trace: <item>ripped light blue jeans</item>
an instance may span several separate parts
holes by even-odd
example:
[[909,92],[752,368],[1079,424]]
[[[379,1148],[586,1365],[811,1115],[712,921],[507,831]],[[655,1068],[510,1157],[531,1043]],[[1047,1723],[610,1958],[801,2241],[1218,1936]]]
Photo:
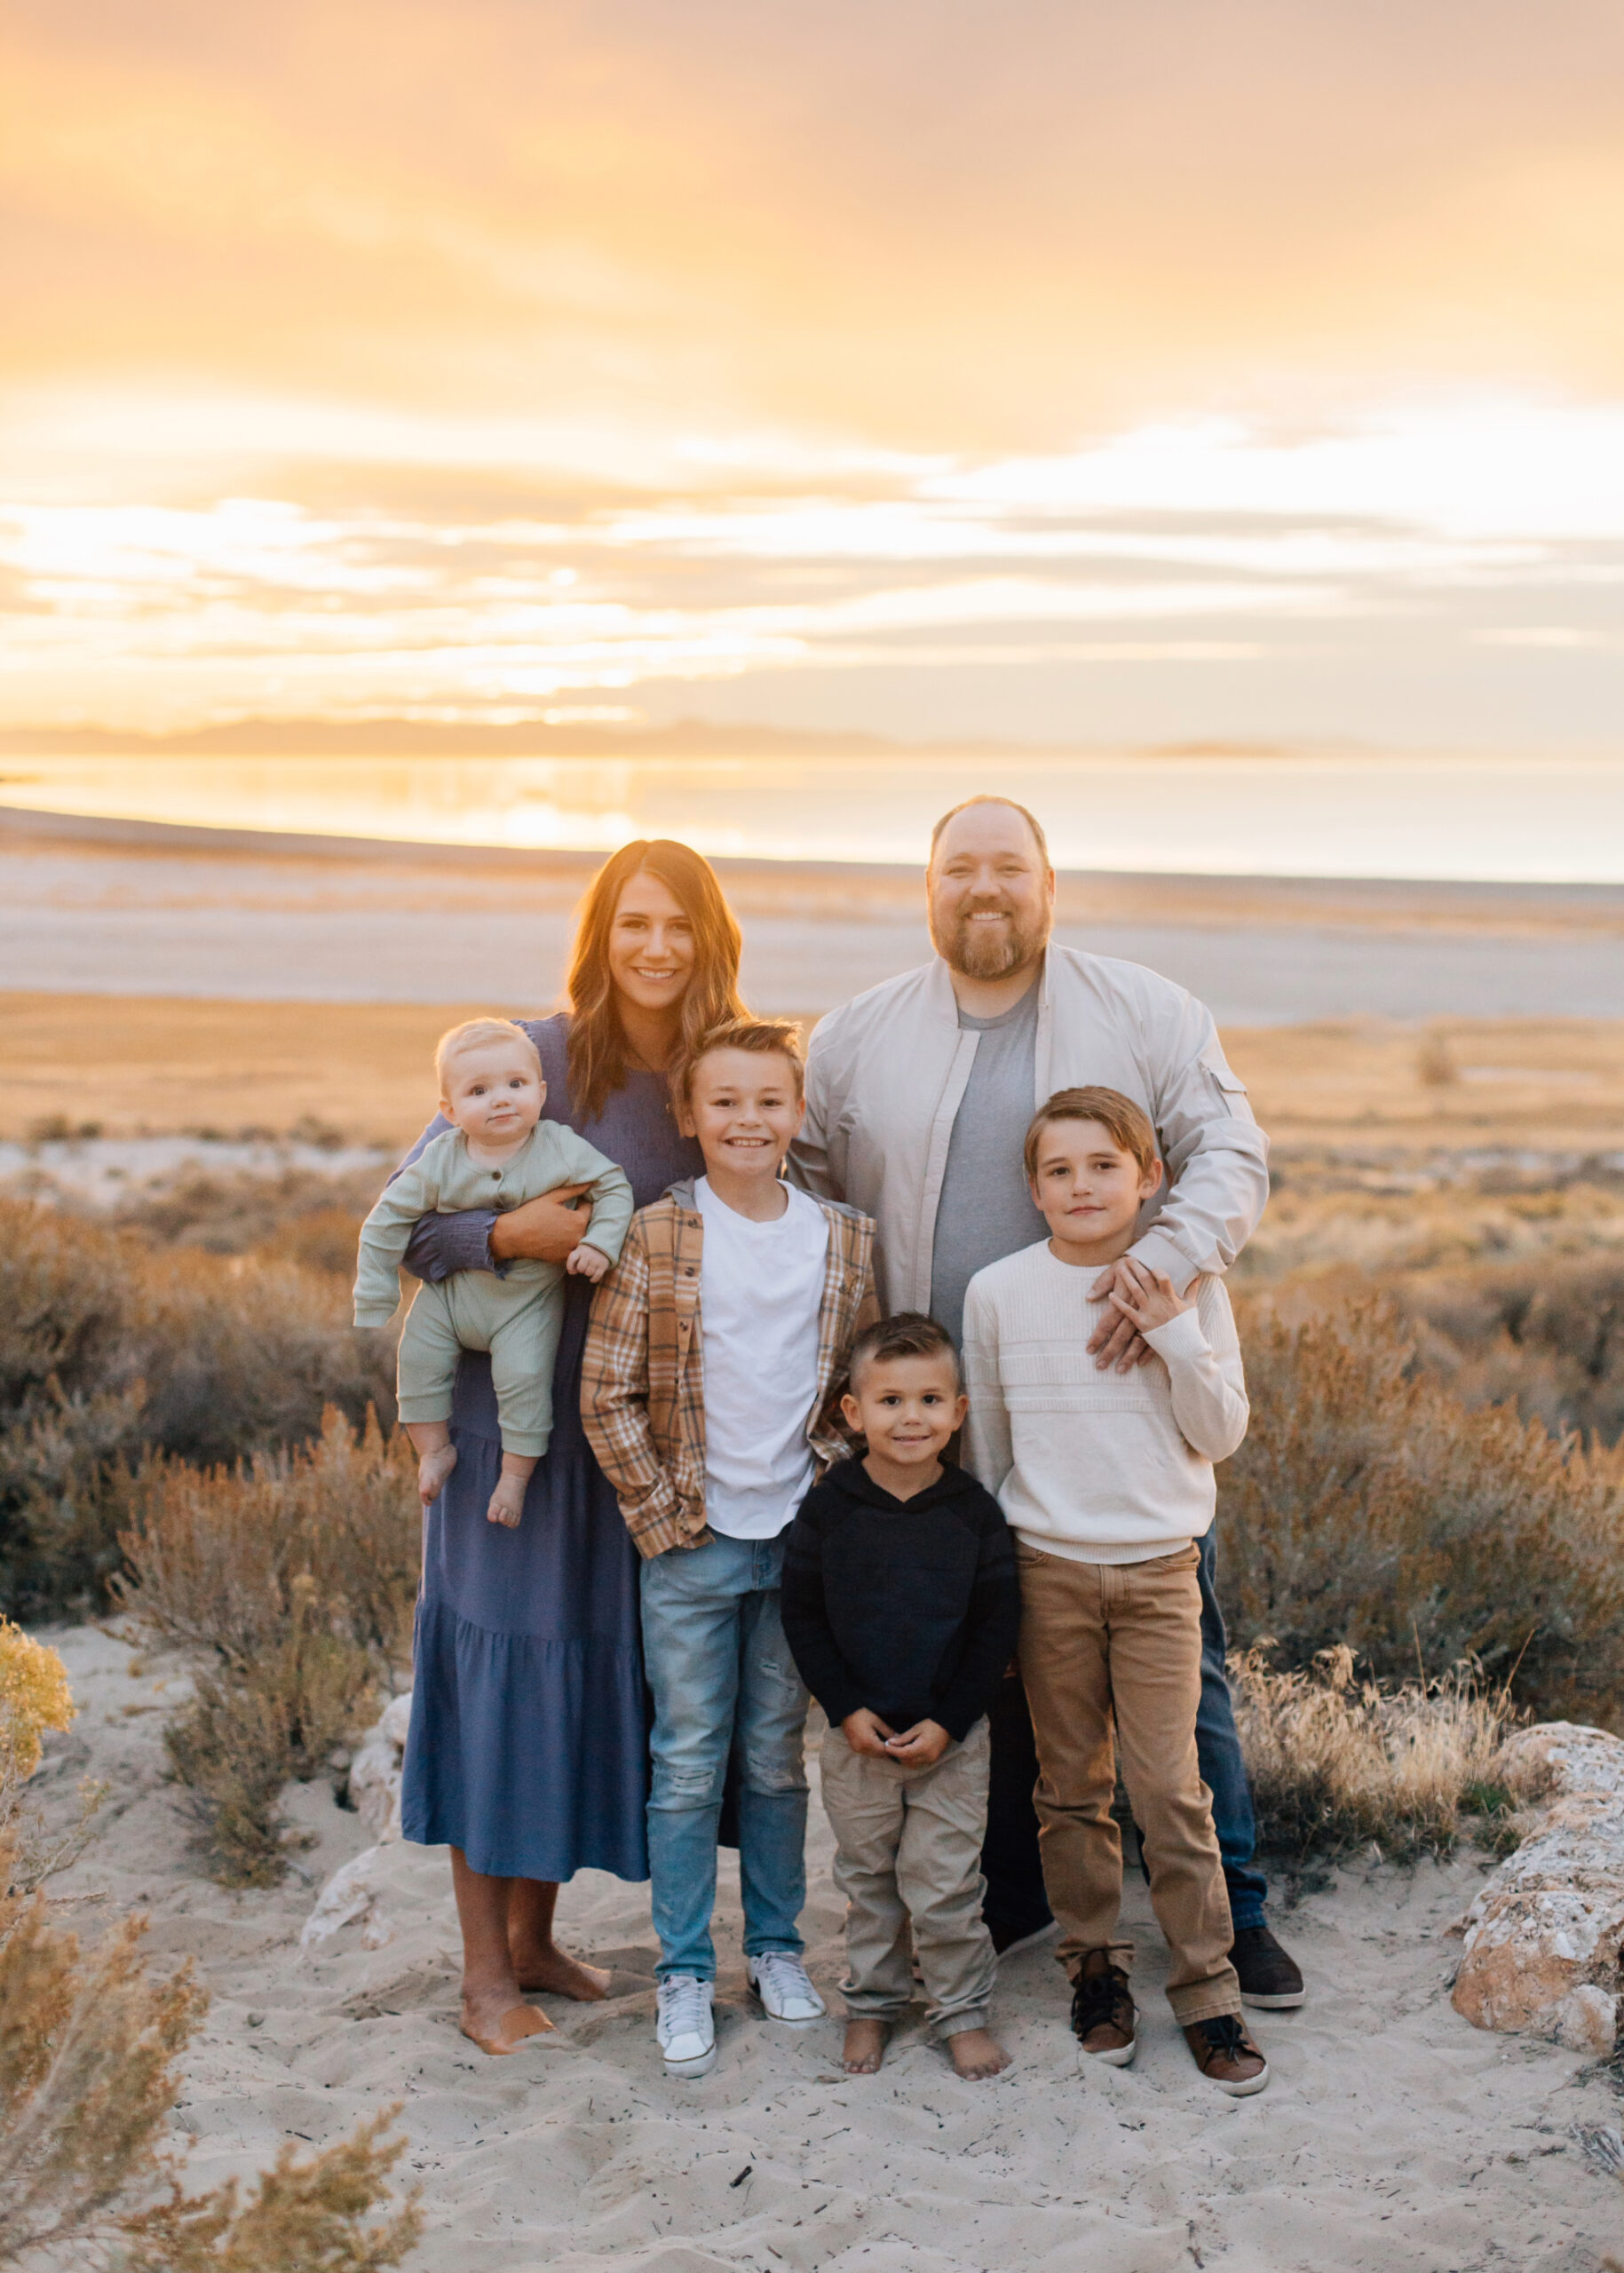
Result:
[[730,1753],[738,1762],[741,1871],[746,1956],[803,1951],[797,1921],[805,1897],[804,1843],[808,1802],[803,1738],[809,1699],[786,1643],[779,1614],[785,1535],[771,1540],[738,1540],[717,1535],[701,1548],[669,1550],[641,1565],[641,1619],[646,1670],[654,1704],[652,1786],[647,1815],[653,1917],[661,1944],[660,1978],[680,1973],[714,1980],[717,1962],[709,1928],[716,1893],[717,1835]]

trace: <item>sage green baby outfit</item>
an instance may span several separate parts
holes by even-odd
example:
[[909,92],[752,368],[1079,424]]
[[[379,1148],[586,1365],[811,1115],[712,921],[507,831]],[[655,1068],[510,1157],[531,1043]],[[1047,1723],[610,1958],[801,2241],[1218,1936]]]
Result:
[[[403,1423],[448,1421],[459,1353],[464,1349],[490,1352],[503,1451],[537,1458],[546,1451],[552,1423],[551,1385],[565,1305],[565,1272],[560,1265],[519,1258],[503,1272],[464,1270],[437,1284],[419,1284],[403,1327],[398,1355],[398,1404]],[[498,1168],[482,1167],[470,1158],[464,1133],[454,1128],[435,1137],[392,1181],[362,1226],[354,1300],[357,1327],[387,1326],[399,1303],[399,1267],[417,1220],[425,1214],[512,1208],[565,1184],[588,1184],[592,1205],[590,1224],[583,1215],[581,1238],[616,1263],[633,1210],[632,1189],[622,1170],[562,1122],[542,1121],[519,1151]]]

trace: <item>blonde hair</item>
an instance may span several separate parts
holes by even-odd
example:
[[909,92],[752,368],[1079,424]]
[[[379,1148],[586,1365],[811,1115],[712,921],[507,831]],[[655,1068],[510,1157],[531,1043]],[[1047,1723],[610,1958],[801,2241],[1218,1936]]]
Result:
[[1000,805],[1012,811],[1023,820],[1031,833],[1045,870],[1052,866],[1045,833],[1036,817],[1028,808],[1011,798],[994,793],[978,793],[962,801],[946,812],[936,822],[931,834],[928,867],[933,867],[942,835],[953,820],[967,810],[986,805]]
[[626,1078],[627,1051],[608,962],[608,939],[623,887],[638,874],[647,873],[667,887],[693,926],[695,955],[693,973],[681,1000],[682,1051],[687,1053],[699,1035],[725,1020],[746,1018],[748,1012],[737,988],[742,936],[714,873],[705,858],[675,840],[637,840],[615,851],[593,878],[582,907],[567,982],[571,1018],[566,1044],[571,1108],[580,1119],[591,1121]]
[[716,1050],[733,1049],[760,1055],[780,1054],[791,1065],[797,1097],[804,1095],[804,1072],[798,1026],[792,1021],[743,1018],[723,1022],[701,1035],[681,1053],[670,1073],[672,1094],[677,1102],[685,1106],[689,1102],[693,1074],[703,1057]]
[[1038,1144],[1044,1129],[1060,1121],[1092,1121],[1103,1126],[1116,1148],[1131,1155],[1145,1176],[1160,1159],[1154,1129],[1148,1116],[1137,1104],[1121,1092],[1105,1087],[1075,1087],[1056,1092],[1039,1108],[1029,1127],[1025,1142],[1024,1157],[1028,1183],[1036,1178]]
[[541,1074],[540,1055],[529,1035],[514,1022],[493,1018],[483,1018],[465,1022],[444,1032],[435,1048],[434,1066],[440,1096],[447,1095],[447,1074],[450,1060],[468,1049],[480,1044],[503,1042],[516,1043],[535,1060],[537,1074]]

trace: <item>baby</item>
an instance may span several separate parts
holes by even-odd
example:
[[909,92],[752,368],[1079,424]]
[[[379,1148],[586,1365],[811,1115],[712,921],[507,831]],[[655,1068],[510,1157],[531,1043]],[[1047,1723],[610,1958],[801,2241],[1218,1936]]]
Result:
[[483,1018],[453,1028],[440,1040],[435,1058],[441,1114],[452,1124],[397,1172],[362,1227],[354,1298],[356,1327],[386,1326],[400,1302],[398,1271],[416,1222],[424,1213],[514,1208],[565,1184],[589,1184],[592,1204],[590,1224],[563,1267],[530,1259],[510,1262],[504,1275],[473,1270],[417,1288],[403,1327],[398,1357],[399,1412],[420,1459],[419,1490],[425,1504],[438,1496],[457,1460],[448,1426],[459,1353],[463,1350],[489,1351],[503,1447],[500,1477],[487,1509],[488,1519],[513,1528],[520,1522],[527,1484],[551,1436],[552,1376],[563,1317],[565,1271],[596,1282],[617,1259],[633,1210],[632,1191],[623,1172],[565,1124],[540,1120],[547,1091],[537,1051],[523,1030],[505,1021]]

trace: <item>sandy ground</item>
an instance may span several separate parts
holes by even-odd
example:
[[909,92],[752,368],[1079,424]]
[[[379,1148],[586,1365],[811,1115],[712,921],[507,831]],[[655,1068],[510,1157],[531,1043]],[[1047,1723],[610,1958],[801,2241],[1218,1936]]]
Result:
[[[84,1928],[138,1900],[150,1909],[155,1960],[194,1959],[215,2001],[189,2055],[179,2116],[199,2182],[259,2167],[286,2138],[329,2144],[368,2112],[397,2100],[432,2222],[414,2266],[427,2273],[551,2268],[551,2273],[1007,2273],[1010,2268],[1146,2273],[1219,2264],[1240,2273],[1595,2272],[1624,2261],[1624,2190],[1584,2161],[1572,2126],[1620,2121],[1620,2102],[1607,2075],[1551,2047],[1476,2032],[1450,2008],[1446,1989],[1459,1945],[1444,1933],[1480,1882],[1481,1864],[1344,1871],[1288,1917],[1313,1992],[1302,2013],[1257,2016],[1275,2075],[1263,2097],[1233,2103],[1200,2085],[1159,1992],[1162,1969],[1153,1926],[1139,1976],[1147,2039],[1133,2071],[1079,2073],[1053,1959],[1040,1949],[1007,1968],[995,2016],[1016,2062],[996,2084],[960,2084],[935,2048],[910,2030],[876,2080],[846,2080],[837,2070],[838,2022],[795,2035],[765,2024],[744,1994],[734,1883],[721,1901],[720,2062],[701,2084],[667,2081],[652,2036],[654,1942],[645,1890],[588,1873],[565,1892],[564,1938],[615,1969],[612,2000],[595,2009],[553,2004],[559,2033],[506,2062],[487,2061],[456,2031],[456,1928],[443,1853],[395,1847],[378,1873],[394,1938],[372,1952],[348,1928],[314,1961],[300,1957],[297,1936],[315,1885],[367,1841],[324,1785],[299,1790],[293,1811],[319,1838],[282,1891],[229,1895],[198,1876],[176,1793],[161,1781],[161,1715],[185,1686],[162,1661],[131,1674],[130,1649],[96,1628],[56,1635],[83,1711],[69,1735],[51,1740],[43,1789],[56,1807],[86,1771],[113,1779],[103,1836],[59,1890],[107,1897],[67,1912]],[[807,1927],[812,1973],[836,2005],[839,1914],[828,1876],[829,1841],[814,1798]],[[1129,1894],[1135,1926],[1149,1922],[1145,1893]]]

